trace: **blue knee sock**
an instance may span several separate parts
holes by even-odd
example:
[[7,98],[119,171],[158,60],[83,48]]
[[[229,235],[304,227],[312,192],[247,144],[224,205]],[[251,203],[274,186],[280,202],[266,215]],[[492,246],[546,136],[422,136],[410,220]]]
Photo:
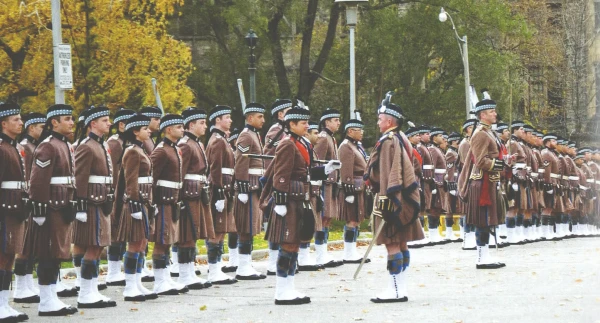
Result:
[[125,274],[136,274],[137,272],[137,268],[139,260],[139,253],[127,252],[126,253],[124,259],[124,264]]
[[402,271],[404,271],[409,267],[410,261],[410,254],[409,250],[404,250],[403,252],[402,250],[403,262],[403,267]]
[[314,235],[315,239],[315,243],[316,245],[320,245],[324,244],[325,240],[325,232],[323,231],[316,231]]
[[403,254],[404,253],[400,252],[392,255],[388,255],[387,268],[390,274],[395,275],[395,274],[399,274],[403,269]]
[[489,238],[490,234],[488,229],[486,228],[475,228],[477,246],[484,246],[488,244],[489,244]]
[[284,250],[280,250],[278,255],[277,264],[277,277],[283,277],[283,278],[287,277],[291,266],[291,263],[292,253],[288,252]]

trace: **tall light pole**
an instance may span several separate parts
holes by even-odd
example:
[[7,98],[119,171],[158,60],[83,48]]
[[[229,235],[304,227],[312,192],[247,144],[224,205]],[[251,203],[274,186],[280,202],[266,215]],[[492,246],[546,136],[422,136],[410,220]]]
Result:
[[51,0],[52,27],[53,47],[54,70],[55,92],[55,104],[65,104],[65,99],[64,90],[60,86],[59,82],[60,78],[59,71],[60,65],[59,50],[59,46],[62,42],[62,28],[61,23],[60,4],[60,0]]
[[349,28],[350,62],[350,118],[355,118],[356,102],[356,93],[355,70],[355,46],[354,42],[355,38],[355,27],[357,23],[358,15],[358,4],[368,2],[368,0],[335,0],[335,3],[346,4],[346,23]]
[[454,23],[452,18],[450,14],[445,11],[443,7],[442,7],[438,17],[441,22],[445,22],[449,17],[452,24],[452,27],[456,38],[459,44],[459,48],[461,55],[464,67],[465,86],[466,104],[466,115],[468,119],[470,115],[471,106],[470,93],[470,77],[469,72],[468,49],[468,44],[466,35],[461,38],[458,34]]
[[249,62],[250,64],[248,68],[250,77],[250,102],[252,103],[256,102],[256,68],[255,64],[256,62],[256,58],[254,54],[254,50],[258,41],[258,37],[254,31],[251,28],[245,38],[246,43],[250,50]]

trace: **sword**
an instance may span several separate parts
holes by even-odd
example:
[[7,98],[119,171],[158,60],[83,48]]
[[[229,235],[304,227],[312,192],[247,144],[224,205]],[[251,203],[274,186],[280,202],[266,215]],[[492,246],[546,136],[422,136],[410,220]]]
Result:
[[[240,156],[246,157],[260,159],[273,159],[276,157],[271,155],[250,154],[243,154]],[[313,162],[321,164],[326,164],[330,162],[329,160],[313,160]],[[340,163],[341,162],[334,160],[333,164],[336,165],[340,165]]]
[[238,90],[242,107],[242,111],[246,106],[246,101],[243,87],[243,83],[241,79],[237,79]]
[[[358,275],[366,260],[368,256],[382,230],[385,223],[385,221],[382,216],[381,221],[381,222],[377,228],[375,234],[372,239],[367,250],[366,251],[361,262],[356,271],[353,277],[354,280],[356,280]],[[379,216],[380,212],[381,211],[377,211],[373,210],[372,217]]]
[[159,89],[158,90],[157,80],[154,78],[151,79],[151,80],[153,92],[154,93],[157,106],[159,107],[163,116],[165,115],[164,110],[160,96]]

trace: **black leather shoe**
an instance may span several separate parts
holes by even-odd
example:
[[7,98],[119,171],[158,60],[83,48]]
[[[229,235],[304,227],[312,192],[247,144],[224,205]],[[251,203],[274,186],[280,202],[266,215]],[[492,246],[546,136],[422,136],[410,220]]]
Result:
[[307,304],[311,302],[310,299],[310,297],[306,296],[301,298],[296,298],[292,300],[275,300],[275,305],[296,305]]
[[107,301],[101,300],[100,301],[93,303],[79,303],[78,301],[78,308],[101,308],[116,307],[116,302],[111,300]]
[[478,264],[476,265],[476,269],[496,269],[501,268],[507,266],[503,263],[497,262],[496,263],[486,264]]
[[56,311],[38,312],[39,317],[40,316],[63,316],[72,315],[78,312],[78,309],[74,307],[68,306],[69,307],[62,308]]
[[408,298],[406,296],[401,298],[387,299],[373,298],[372,297],[371,302],[376,303],[388,303],[403,302],[407,302],[408,300]]

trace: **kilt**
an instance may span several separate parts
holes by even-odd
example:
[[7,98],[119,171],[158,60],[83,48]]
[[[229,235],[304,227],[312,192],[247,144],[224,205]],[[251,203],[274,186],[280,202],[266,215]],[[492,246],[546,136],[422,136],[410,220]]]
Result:
[[[412,222],[411,224],[400,229],[394,225],[388,222],[385,223],[383,228],[380,234],[377,238],[376,243],[377,245],[388,244],[395,244],[413,241],[421,240],[425,238],[423,229],[421,223],[418,219]],[[382,220],[382,216],[373,215],[374,226],[372,227],[376,230],[379,226]],[[375,200],[379,199],[376,196]]]
[[211,217],[210,206],[203,204],[200,199],[196,200],[184,200],[185,208],[185,213],[182,209],[180,220],[179,218],[179,237],[178,242],[181,243],[203,239],[213,239],[215,235],[212,216]]
[[331,183],[323,181],[323,184],[321,192],[321,196],[323,197],[324,205],[323,209],[321,213],[321,217],[327,219],[339,220],[340,218],[338,200],[339,193],[334,196],[333,191],[333,185],[337,186],[337,183]]
[[237,197],[237,193],[236,192],[234,204],[235,204],[234,211],[236,228],[238,234],[249,234],[254,236],[260,233],[263,220],[263,214],[259,207],[260,191],[254,191],[248,193],[249,198],[246,204],[242,203]]
[[24,245],[26,222],[18,220],[15,216],[8,215],[4,215],[0,221],[0,251],[4,254],[22,254]]
[[232,203],[234,203],[233,199],[227,198],[225,200],[225,204],[224,208],[222,212],[218,212],[213,204],[217,201],[213,198],[211,203],[211,207],[212,219],[214,226],[214,234],[227,233],[236,233],[236,229],[235,218],[233,212],[233,207]]
[[483,180],[470,180],[468,190],[466,219],[468,224],[474,225],[476,227],[484,227],[497,226],[499,222],[498,217],[498,205],[497,186],[495,182],[490,182],[489,186],[491,205],[489,206],[480,206],[479,199],[480,201]]
[[[272,243],[285,244],[298,244],[309,241],[312,239],[302,240],[300,236],[300,227],[299,222],[302,216],[304,201],[302,200],[289,199],[287,206],[287,214],[283,217],[276,214],[274,210],[274,203],[270,215],[266,234],[265,235],[265,239]],[[310,212],[313,217],[321,217],[315,212],[311,202],[310,201],[306,201],[310,203],[312,209]],[[314,226],[312,232],[314,233],[315,229]]]
[[148,216],[148,211],[146,206],[142,206],[142,220],[134,219],[131,215],[131,210],[126,203],[124,204],[117,226],[115,235],[116,239],[113,241],[124,242],[134,242],[141,241],[145,239],[148,239],[153,232]]
[[355,201],[351,204],[345,201],[345,194],[341,193],[339,198],[340,220],[348,222],[353,221],[361,223],[365,218],[366,209],[365,204],[365,191],[360,191],[355,193]]
[[173,244],[178,241],[178,237],[179,227],[178,223],[173,221],[173,211],[175,207],[178,207],[177,204],[157,204],[158,212],[154,219],[154,229],[150,236],[149,241],[160,244]]
[[62,213],[71,211],[67,208],[59,210],[48,209],[45,223],[41,226],[33,223],[31,232],[32,238],[31,251],[29,254],[38,259],[50,260],[55,259],[63,261],[68,261],[72,258],[70,253],[72,238],[72,223],[67,223],[63,220]]
[[76,220],[74,221],[73,230],[73,244],[84,247],[89,246],[107,246],[111,244],[111,223],[109,215],[105,215],[99,206],[88,205],[87,216],[87,221],[83,222]]

